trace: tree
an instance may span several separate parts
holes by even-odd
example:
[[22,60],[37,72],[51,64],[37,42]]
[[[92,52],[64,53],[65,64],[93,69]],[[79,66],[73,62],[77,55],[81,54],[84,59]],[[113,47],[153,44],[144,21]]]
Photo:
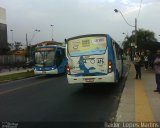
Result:
[[[139,51],[141,53],[142,50],[144,50],[143,45],[144,47],[144,41],[146,46],[147,45],[148,45],[152,43],[153,44],[155,42],[157,42],[157,38],[156,40],[154,32],[150,31],[151,30],[139,29],[137,32],[137,51]],[[125,38],[127,39],[123,42],[124,50],[125,51],[129,48],[131,48],[131,42],[135,42],[135,35],[133,34],[130,36]]]
[[15,50],[20,50],[22,45],[22,43],[20,42],[15,42],[15,46],[14,44]]
[[139,40],[137,41],[144,42],[142,41],[152,42],[156,42],[157,40],[155,37],[155,36],[154,32],[153,32],[149,30],[139,29],[138,34],[138,38]]

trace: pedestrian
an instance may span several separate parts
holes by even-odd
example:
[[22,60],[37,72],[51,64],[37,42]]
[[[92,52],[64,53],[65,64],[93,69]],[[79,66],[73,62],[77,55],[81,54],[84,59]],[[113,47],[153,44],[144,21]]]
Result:
[[131,59],[128,53],[126,57],[127,67],[129,68],[131,64]]
[[148,64],[151,69],[153,69],[153,64],[154,66],[153,62],[154,64],[154,58],[155,58],[151,53],[148,57]]
[[160,50],[157,50],[157,54],[155,59],[154,62],[154,63],[155,77],[157,86],[156,90],[153,91],[155,92],[159,92],[160,94]]
[[149,69],[148,68],[148,56],[146,55],[144,56],[144,60],[145,70]]
[[139,79],[137,78],[141,79],[141,59],[139,55],[138,54],[137,52],[134,58],[134,64],[136,72],[136,77],[134,78]]

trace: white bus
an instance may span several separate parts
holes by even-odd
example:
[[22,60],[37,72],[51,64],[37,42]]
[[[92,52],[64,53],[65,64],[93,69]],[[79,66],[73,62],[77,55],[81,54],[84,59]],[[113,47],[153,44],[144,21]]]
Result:
[[123,65],[122,56],[122,50],[118,44],[107,34],[92,34],[90,35],[84,35],[71,38],[65,40],[66,44],[66,55],[68,60],[67,73],[68,84],[81,83],[115,83],[119,81],[122,75],[122,69]]

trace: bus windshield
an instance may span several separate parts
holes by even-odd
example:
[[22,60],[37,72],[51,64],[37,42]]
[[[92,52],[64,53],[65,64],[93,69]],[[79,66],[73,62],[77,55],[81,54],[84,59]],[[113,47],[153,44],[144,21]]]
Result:
[[106,39],[105,37],[81,37],[83,38],[73,39],[68,41],[68,52],[70,56],[74,56],[89,55],[96,55],[94,54],[98,55],[103,54],[105,53],[107,44]]
[[37,48],[35,54],[35,58],[36,66],[53,66],[55,62],[54,63],[55,52],[55,48],[51,47],[53,48],[44,48],[40,47],[42,48]]

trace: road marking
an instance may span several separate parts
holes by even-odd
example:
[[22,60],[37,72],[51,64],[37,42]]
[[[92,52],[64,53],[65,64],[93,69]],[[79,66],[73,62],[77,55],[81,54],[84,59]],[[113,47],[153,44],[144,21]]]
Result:
[[37,85],[44,82],[51,80],[52,79],[46,79],[48,80],[40,81],[26,85],[22,85],[21,87],[16,87],[18,88],[11,89],[4,91],[0,92],[0,96],[1,95],[12,92],[22,89],[27,88],[32,86]]
[[144,88],[143,84],[141,80],[135,80],[135,121],[138,122],[155,122],[155,121],[150,105],[146,94]]

